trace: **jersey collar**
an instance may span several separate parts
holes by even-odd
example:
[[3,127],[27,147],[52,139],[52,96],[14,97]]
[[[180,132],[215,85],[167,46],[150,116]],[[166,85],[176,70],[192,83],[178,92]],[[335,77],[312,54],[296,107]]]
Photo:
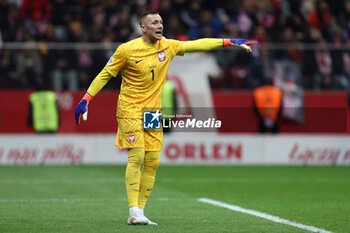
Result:
[[145,42],[142,38],[141,36],[140,39],[145,46],[145,47],[150,48],[156,48],[158,45],[160,41],[158,41],[154,44],[149,44]]

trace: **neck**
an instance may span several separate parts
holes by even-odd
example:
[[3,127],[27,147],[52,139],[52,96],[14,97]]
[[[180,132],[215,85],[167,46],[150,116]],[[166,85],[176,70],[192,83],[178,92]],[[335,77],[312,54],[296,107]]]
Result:
[[148,37],[146,35],[142,35],[142,38],[145,43],[152,45],[156,44],[158,40],[156,39],[152,40]]

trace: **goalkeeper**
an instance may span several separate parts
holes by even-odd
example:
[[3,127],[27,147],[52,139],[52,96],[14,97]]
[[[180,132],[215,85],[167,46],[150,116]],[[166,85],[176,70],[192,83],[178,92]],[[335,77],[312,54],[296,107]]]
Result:
[[80,124],[80,118],[87,119],[87,106],[92,99],[105,85],[113,77],[115,77],[120,70],[122,75],[122,81],[117,108],[118,129],[116,143],[119,148],[127,148],[129,160],[126,169],[125,179],[129,210],[129,216],[127,221],[128,225],[158,225],[145,217],[144,212],[146,202],[152,191],[159,162],[159,157],[162,147],[163,131],[143,131],[143,108],[161,108],[161,95],[171,60],[177,55],[183,56],[185,53],[210,51],[218,48],[236,46],[244,49],[248,52],[252,51],[250,45],[257,42],[252,40],[236,39],[201,39],[193,41],[181,42],[163,37],[163,22],[161,16],[155,11],[147,11],[140,16],[139,21],[142,32],[141,37],[120,45],[102,70],[92,82],[85,95],[79,103],[75,110],[76,123]]

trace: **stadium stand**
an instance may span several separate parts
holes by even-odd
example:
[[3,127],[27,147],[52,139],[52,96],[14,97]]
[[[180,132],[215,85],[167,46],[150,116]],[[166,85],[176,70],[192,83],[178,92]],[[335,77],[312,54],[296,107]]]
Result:
[[[332,89],[349,91],[350,61],[350,1],[312,0],[299,1],[293,0],[234,0],[230,1],[220,0],[215,1],[201,0],[178,0],[120,1],[80,0],[71,1],[63,0],[27,0],[19,1],[3,0],[0,4],[0,71],[1,75],[0,88],[33,88],[40,84],[55,90],[68,89],[72,90],[85,89],[108,59],[117,44],[130,40],[140,35],[137,18],[139,13],[147,9],[158,10],[165,21],[164,34],[167,38],[182,40],[195,39],[203,37],[249,38],[259,40],[260,45],[251,56],[236,50],[221,50],[214,53],[223,73],[218,81],[211,81],[216,89],[252,89],[259,86],[265,75],[274,77],[275,84],[283,86],[284,82],[292,82],[305,90],[319,90]],[[248,69],[237,85],[236,69]],[[31,48],[27,42],[36,42]],[[118,82],[109,86],[118,87]],[[66,78],[71,82],[65,82]],[[278,72],[282,69],[283,73]]]

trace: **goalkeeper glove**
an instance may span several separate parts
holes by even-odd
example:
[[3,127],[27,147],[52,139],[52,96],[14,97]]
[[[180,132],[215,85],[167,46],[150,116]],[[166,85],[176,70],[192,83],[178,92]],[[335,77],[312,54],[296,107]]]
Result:
[[75,114],[76,124],[79,125],[80,123],[81,116],[83,116],[83,120],[86,121],[87,119],[88,108],[88,104],[92,98],[92,96],[87,93],[86,93],[82,100],[79,103],[75,109]]
[[244,49],[248,52],[252,52],[251,44],[254,44],[259,43],[255,40],[239,39],[224,39],[224,47],[233,46],[239,47]]

